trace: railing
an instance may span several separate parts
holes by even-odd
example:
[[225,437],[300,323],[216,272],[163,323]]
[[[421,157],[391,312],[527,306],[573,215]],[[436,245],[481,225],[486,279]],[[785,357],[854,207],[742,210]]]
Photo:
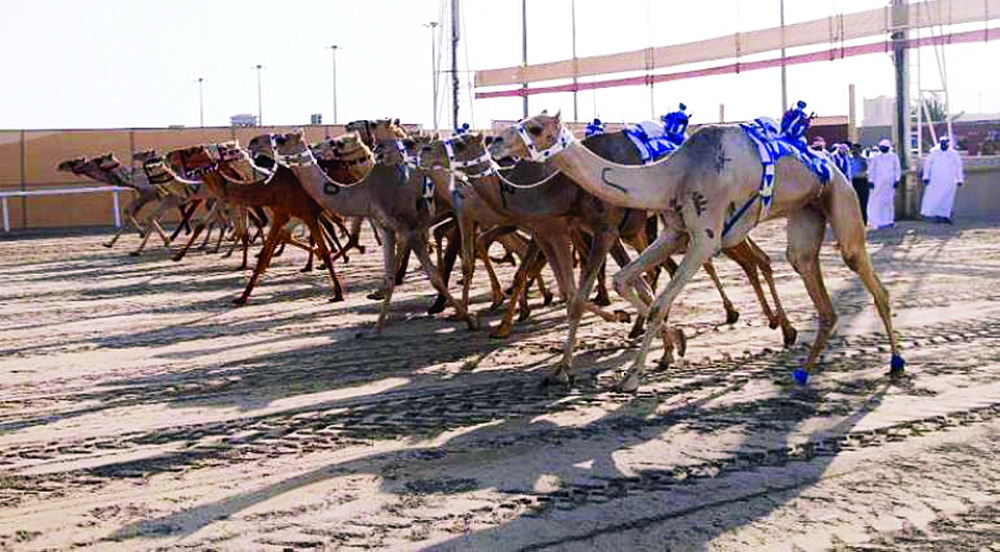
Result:
[[0,192],[0,206],[2,206],[2,215],[3,229],[5,233],[10,233],[9,198],[15,197],[53,196],[87,193],[112,193],[114,224],[116,228],[121,228],[120,199],[120,192],[129,190],[129,188],[112,186],[96,187],[63,188],[29,191],[14,191]]

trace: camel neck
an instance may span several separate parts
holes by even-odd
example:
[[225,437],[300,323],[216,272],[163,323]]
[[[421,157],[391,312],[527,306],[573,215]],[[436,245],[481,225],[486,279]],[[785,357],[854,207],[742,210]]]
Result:
[[572,180],[587,191],[603,201],[619,207],[657,211],[666,211],[678,175],[674,167],[676,159],[673,155],[658,163],[646,166],[624,165],[603,159],[578,142],[574,142],[553,158],[551,162]]
[[300,182],[303,188],[315,201],[342,216],[357,216],[366,217],[372,215],[371,203],[368,199],[370,184],[370,180],[379,172],[373,168],[366,177],[355,184],[347,185],[330,178],[314,161],[289,167],[292,172]]

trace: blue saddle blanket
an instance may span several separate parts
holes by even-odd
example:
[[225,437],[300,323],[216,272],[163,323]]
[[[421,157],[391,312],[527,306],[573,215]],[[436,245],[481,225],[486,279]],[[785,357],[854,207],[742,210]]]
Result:
[[822,185],[830,181],[832,174],[828,157],[809,150],[803,141],[791,139],[780,133],[776,124],[772,119],[761,117],[750,123],[741,123],[741,127],[756,145],[764,168],[759,193],[762,205],[758,220],[767,218],[774,189],[775,165],[779,158],[786,156],[793,156],[809,168],[819,179]]
[[632,125],[622,130],[635,146],[644,164],[654,163],[671,153],[680,146],[680,141],[667,135],[663,123],[653,121],[646,121],[636,125]]

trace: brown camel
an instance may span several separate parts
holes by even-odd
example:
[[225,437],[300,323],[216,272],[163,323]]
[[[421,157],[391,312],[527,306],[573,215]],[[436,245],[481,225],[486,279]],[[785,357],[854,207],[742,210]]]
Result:
[[375,219],[383,243],[385,296],[374,328],[375,332],[381,332],[387,318],[395,284],[396,254],[396,239],[413,250],[434,287],[446,296],[457,312],[459,319],[465,320],[470,329],[475,329],[478,325],[462,306],[452,299],[428,254],[427,229],[436,217],[432,190],[427,190],[423,184],[424,176],[416,171],[407,169],[404,158],[392,147],[395,143],[382,144],[384,151],[381,159],[364,179],[352,185],[346,185],[329,178],[317,163],[315,158],[305,143],[301,131],[275,137],[277,160],[290,167],[309,194],[326,208],[343,216]]
[[214,148],[198,146],[187,148],[178,156],[186,159],[186,163],[197,166],[208,166],[201,177],[209,192],[225,202],[246,207],[267,207],[272,213],[270,229],[253,272],[241,296],[232,301],[238,305],[245,305],[257,280],[268,267],[275,248],[286,236],[285,226],[293,217],[302,220],[316,239],[316,245],[323,260],[326,264],[334,290],[332,301],[343,301],[343,290],[335,271],[319,221],[324,209],[304,192],[296,179],[286,167],[276,166],[274,171],[265,177],[257,180],[247,180],[246,175],[253,172],[239,168],[252,163],[246,152],[231,144],[221,144]]
[[[799,160],[785,156],[776,161],[774,186],[768,186],[757,145],[740,126],[708,125],[699,128],[674,154],[657,163],[643,167],[627,166],[607,161],[581,145],[563,124],[559,115],[540,114],[504,130],[489,149],[494,158],[522,157],[548,160],[585,189],[609,203],[626,208],[645,209],[661,213],[667,225],[654,243],[613,278],[616,290],[642,312],[648,312],[649,330],[631,367],[619,374],[619,387],[628,391],[638,387],[653,334],[666,323],[672,302],[700,265],[724,248],[741,243],[760,220],[788,217],[788,258],[804,282],[819,315],[819,330],[803,366],[792,374],[797,383],[805,384],[838,319],[823,283],[818,256],[827,223],[831,225],[847,267],[857,273],[872,296],[889,338],[892,354],[891,373],[901,373],[904,365],[892,327],[888,294],[876,275],[865,245],[865,231],[856,194],[844,175],[834,168],[831,180],[825,184]],[[677,272],[653,303],[636,294],[635,284],[642,283],[640,274],[686,246],[686,251]]]

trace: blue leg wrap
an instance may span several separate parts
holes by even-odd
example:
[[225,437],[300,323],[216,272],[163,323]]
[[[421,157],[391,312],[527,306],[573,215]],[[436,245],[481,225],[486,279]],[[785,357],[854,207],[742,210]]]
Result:
[[807,385],[809,379],[810,373],[802,369],[797,369],[792,372],[792,376],[795,381],[798,385],[803,386]]
[[890,369],[890,375],[899,375],[904,372],[905,364],[905,360],[901,356],[897,354],[893,354],[891,358]]

